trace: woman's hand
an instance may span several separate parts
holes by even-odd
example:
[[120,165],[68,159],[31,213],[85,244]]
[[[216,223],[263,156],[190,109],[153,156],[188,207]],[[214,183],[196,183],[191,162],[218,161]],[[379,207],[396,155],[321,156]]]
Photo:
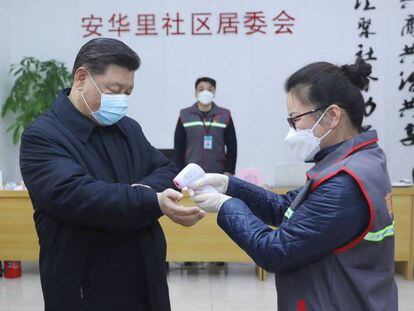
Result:
[[208,185],[214,187],[220,194],[226,193],[228,187],[229,177],[225,175],[219,174],[213,174],[207,173],[206,175],[196,181],[195,182],[193,187],[191,188],[195,191],[196,191],[201,188]]
[[191,191],[190,195],[195,203],[197,204],[199,208],[207,212],[211,213],[218,212],[222,206],[227,200],[231,199],[231,197],[224,194],[218,193],[199,193]]

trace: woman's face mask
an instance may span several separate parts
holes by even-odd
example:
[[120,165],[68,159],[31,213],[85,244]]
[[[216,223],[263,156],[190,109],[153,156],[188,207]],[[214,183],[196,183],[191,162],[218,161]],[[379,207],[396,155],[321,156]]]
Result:
[[296,155],[299,158],[303,161],[312,161],[317,152],[320,151],[320,142],[331,132],[331,128],[320,138],[314,135],[314,130],[317,125],[322,119],[330,107],[328,107],[321,116],[312,127],[313,128],[303,130],[301,129],[294,129],[292,126],[284,140],[290,147]]
[[92,77],[89,73],[88,73],[93,83],[101,95],[100,107],[96,112],[92,111],[85,98],[81,90],[79,91],[85,103],[91,114],[98,123],[103,126],[107,126],[112,125],[118,122],[121,118],[125,116],[127,112],[129,101],[129,95],[123,94],[106,94],[101,91]]

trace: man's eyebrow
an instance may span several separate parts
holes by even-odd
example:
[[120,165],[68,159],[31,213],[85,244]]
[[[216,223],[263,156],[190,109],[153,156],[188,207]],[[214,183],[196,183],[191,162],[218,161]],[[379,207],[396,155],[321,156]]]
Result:
[[117,87],[119,89],[127,88],[128,89],[133,89],[133,85],[125,84],[120,83],[116,81],[112,82],[111,82],[106,86],[110,88]]

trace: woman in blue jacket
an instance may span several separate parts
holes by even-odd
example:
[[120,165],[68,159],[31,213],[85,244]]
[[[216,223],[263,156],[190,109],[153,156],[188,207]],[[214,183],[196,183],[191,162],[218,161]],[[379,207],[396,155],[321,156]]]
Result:
[[[307,183],[302,187],[283,195],[277,194],[236,178],[217,174],[208,174],[198,182],[193,198],[199,207],[209,212],[218,212],[218,224],[258,265],[275,274],[279,310],[376,310],[398,310],[397,289],[394,278],[394,229],[391,200],[391,187],[386,166],[385,154],[377,144],[378,139],[375,131],[361,132],[365,105],[361,91],[368,88],[371,66],[359,58],[354,65],[338,66],[323,62],[309,64],[289,77],[286,82],[288,121],[290,129],[285,139],[294,153],[303,160],[316,162],[314,167],[307,172]],[[212,185],[218,190],[218,194],[204,193],[196,190],[206,185]],[[272,230],[268,225],[278,227]]]

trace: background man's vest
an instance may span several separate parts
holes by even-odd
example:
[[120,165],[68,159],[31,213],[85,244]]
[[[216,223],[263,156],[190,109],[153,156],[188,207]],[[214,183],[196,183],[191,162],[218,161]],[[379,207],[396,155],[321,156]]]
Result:
[[[195,163],[201,166],[207,173],[223,173],[225,168],[226,156],[224,133],[230,120],[230,111],[214,104],[212,109],[209,112],[205,118],[198,109],[196,103],[194,105],[188,108],[181,110],[180,117],[182,123],[186,131],[186,139],[185,164],[191,163]],[[212,148],[207,150],[204,147],[205,136],[211,136],[212,140]]]

